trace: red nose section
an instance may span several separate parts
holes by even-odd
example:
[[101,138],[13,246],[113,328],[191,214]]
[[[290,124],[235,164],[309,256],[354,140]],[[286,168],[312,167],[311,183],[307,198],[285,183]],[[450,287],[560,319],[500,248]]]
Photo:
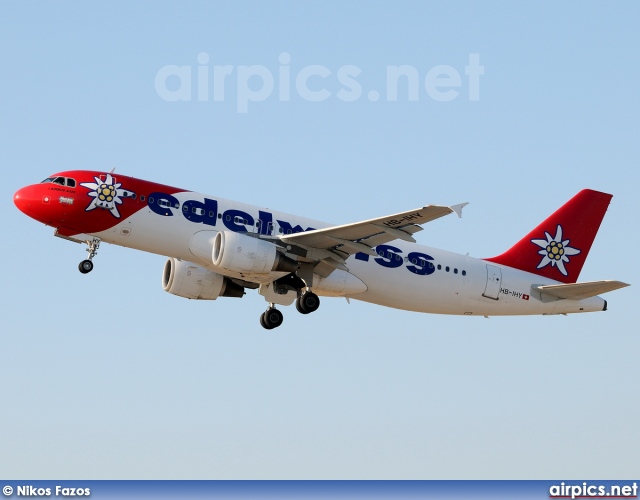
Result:
[[14,203],[18,209],[27,215],[30,215],[29,211],[33,201],[30,191],[30,187],[25,187],[18,190],[14,195]]
[[51,195],[39,189],[39,185],[34,185],[21,188],[14,195],[14,203],[20,211],[32,218],[46,224],[51,224],[52,220],[51,199]]

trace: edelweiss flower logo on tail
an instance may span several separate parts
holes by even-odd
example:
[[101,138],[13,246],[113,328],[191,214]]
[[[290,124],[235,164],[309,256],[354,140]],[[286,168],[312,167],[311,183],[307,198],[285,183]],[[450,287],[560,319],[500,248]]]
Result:
[[558,224],[555,238],[552,238],[550,234],[545,232],[546,239],[532,239],[531,242],[543,249],[537,253],[543,256],[542,261],[538,264],[537,269],[542,268],[550,264],[556,267],[566,277],[568,274],[564,264],[569,262],[569,256],[578,255],[581,251],[569,246],[570,239],[562,240],[563,232],[562,226]]
[[80,185],[91,190],[88,194],[90,197],[94,198],[84,211],[90,211],[98,207],[104,209],[109,210],[114,217],[120,218],[120,214],[116,205],[123,204],[122,197],[127,197],[135,194],[130,191],[120,188],[122,183],[116,183],[111,174],[107,174],[104,181],[98,177],[94,177],[95,183],[81,183]]

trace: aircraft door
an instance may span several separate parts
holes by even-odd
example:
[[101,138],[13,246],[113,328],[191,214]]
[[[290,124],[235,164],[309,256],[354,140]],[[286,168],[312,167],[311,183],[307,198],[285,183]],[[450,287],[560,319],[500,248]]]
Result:
[[487,263],[487,280],[485,290],[483,296],[491,299],[498,300],[501,287],[502,276],[501,275],[501,269],[498,267]]

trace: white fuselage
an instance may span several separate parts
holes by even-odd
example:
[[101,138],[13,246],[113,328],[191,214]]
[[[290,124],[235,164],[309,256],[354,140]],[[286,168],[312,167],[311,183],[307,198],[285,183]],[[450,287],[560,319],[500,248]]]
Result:
[[[555,299],[532,291],[532,285],[556,284],[560,282],[508,267],[426,246],[396,240],[384,245],[380,245],[375,249],[382,256],[374,257],[362,254],[353,255],[345,261],[350,273],[366,285],[357,293],[337,290],[328,286],[324,288],[319,276],[315,276],[313,290],[319,295],[344,296],[393,308],[428,313],[489,316],[498,315],[557,314],[579,312],[600,311],[605,308],[605,300],[597,296],[582,300]],[[236,278],[241,277],[213,266],[213,262],[193,254],[191,243],[197,233],[207,230],[212,235],[221,230],[266,234],[278,236],[299,225],[302,230],[328,228],[329,224],[271,210],[191,192],[180,192],[172,196],[179,201],[179,208],[167,207],[167,215],[160,215],[147,206],[109,229],[92,235],[110,243],[193,262],[210,270]],[[191,199],[204,203],[205,199],[217,201],[216,217],[207,219],[207,223],[190,221],[183,212],[183,203]],[[273,272],[268,274],[243,275],[242,279],[267,284],[287,273]],[[430,256],[433,267],[426,269],[410,259],[410,254],[416,252]]]

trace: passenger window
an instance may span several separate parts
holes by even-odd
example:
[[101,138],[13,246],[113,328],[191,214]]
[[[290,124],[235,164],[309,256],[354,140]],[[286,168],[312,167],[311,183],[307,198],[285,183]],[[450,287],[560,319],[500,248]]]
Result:
[[445,270],[447,271],[445,272],[449,272],[450,270],[449,266],[446,266]]
[[183,205],[183,212],[187,213],[188,211],[188,207],[187,205]]
[[151,197],[149,199],[149,204],[153,204],[154,203],[154,199],[155,198]]
[[458,269],[456,268],[454,268],[454,274],[458,274]]
[[439,270],[443,269],[442,268],[442,267],[439,263],[437,266],[438,271]]
[[466,272],[464,269],[462,272],[463,277],[464,276],[466,276]]
[[143,195],[141,195],[140,199],[141,201],[145,201],[145,196]]

